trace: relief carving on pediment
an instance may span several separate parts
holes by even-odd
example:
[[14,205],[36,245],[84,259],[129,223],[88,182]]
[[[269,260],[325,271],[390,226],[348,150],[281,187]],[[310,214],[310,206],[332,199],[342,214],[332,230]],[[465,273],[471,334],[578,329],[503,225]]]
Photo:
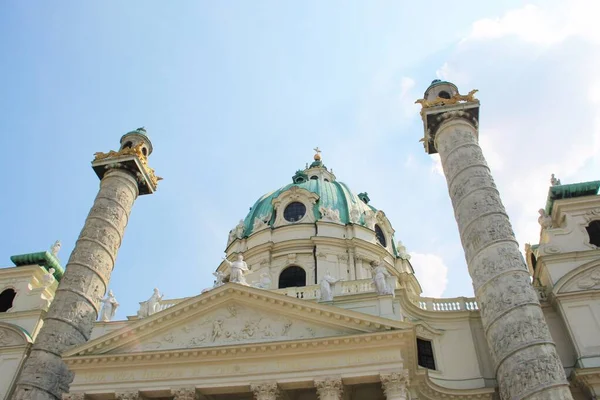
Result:
[[[292,319],[288,316],[275,314],[238,304],[231,304],[226,307],[220,308],[187,323],[183,326],[178,326],[154,336],[144,339],[132,346],[127,346],[124,351],[132,352],[194,348],[253,343],[305,339],[344,335],[355,333],[354,330],[320,325],[302,320]],[[119,349],[115,351],[121,353],[124,349]]]
[[0,347],[4,347],[22,345],[26,344],[26,341],[17,333],[7,328],[0,327]]
[[588,290],[600,289],[600,265],[591,268],[574,276],[565,283],[563,287],[559,289],[559,293],[575,292],[579,291]]

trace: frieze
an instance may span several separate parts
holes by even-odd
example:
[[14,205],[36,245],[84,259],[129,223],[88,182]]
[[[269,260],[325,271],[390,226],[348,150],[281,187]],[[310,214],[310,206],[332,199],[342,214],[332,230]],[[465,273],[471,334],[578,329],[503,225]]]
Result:
[[[500,397],[503,399],[524,398],[533,391],[538,391],[544,388],[553,386],[558,382],[562,382],[567,385],[562,364],[555,352],[547,354],[540,355],[539,352],[531,354],[518,353],[511,358],[507,359],[498,372]],[[531,357],[525,358],[526,354]]]
[[235,344],[283,340],[305,339],[317,337],[338,336],[352,333],[357,331],[349,329],[327,327],[299,320],[292,320],[287,316],[270,313],[238,304],[231,304],[201,317],[196,321],[188,321],[184,327],[178,327],[157,337],[143,339],[133,347],[126,349],[127,352],[132,352],[152,350],[164,350],[206,347],[224,344]]
[[524,307],[512,312],[527,313],[527,318],[520,318],[516,320],[509,318],[505,320],[498,320],[488,328],[488,337],[490,337],[491,349],[495,360],[499,363],[507,356],[518,349],[534,343],[552,343],[552,338],[545,324],[545,320],[540,307]]
[[510,241],[516,243],[513,230],[507,217],[501,214],[492,214],[480,218],[466,228],[461,237],[468,265],[472,264],[471,260],[475,255],[485,247],[495,242],[502,241]]
[[539,301],[537,295],[528,280],[528,276],[526,272],[513,272],[508,274],[499,276],[491,283],[482,288],[477,295],[480,307],[482,320],[484,321],[484,326],[487,326],[494,321],[500,316],[509,310],[516,307],[528,304],[539,305]]
[[464,197],[475,190],[482,189],[497,190],[495,183],[487,167],[476,166],[469,169],[469,174],[461,174],[449,183],[449,192],[454,208],[461,202]]
[[498,213],[506,216],[506,212],[496,191],[488,188],[485,188],[472,192],[466,197],[465,197],[456,210],[456,218],[459,227],[463,230],[472,222],[484,215],[492,213]]
[[[450,182],[461,172],[465,169],[472,166],[478,165],[484,167],[488,167],[480,148],[476,145],[472,145],[468,147],[460,147],[448,154],[446,160],[443,164],[444,166],[444,170],[447,180]],[[446,154],[440,152],[440,156],[443,158]]]
[[453,135],[441,138],[436,143],[436,148],[438,152],[444,154],[448,151],[457,147],[464,145],[473,144],[477,144],[475,136],[471,131],[456,129]]
[[524,260],[522,255],[515,244],[503,242],[487,248],[476,255],[469,265],[469,271],[473,281],[473,285],[476,291],[483,285],[498,275],[508,271],[527,272]]

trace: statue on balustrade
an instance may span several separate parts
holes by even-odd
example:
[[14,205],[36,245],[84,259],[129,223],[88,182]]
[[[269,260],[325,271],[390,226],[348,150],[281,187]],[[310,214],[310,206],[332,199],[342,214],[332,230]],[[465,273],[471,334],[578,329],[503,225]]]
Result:
[[111,289],[110,291],[109,289],[108,294],[105,298],[101,299],[102,307],[100,314],[100,321],[107,322],[111,321],[113,319],[119,304],[116,299]]
[[229,282],[236,283],[248,286],[248,284],[245,279],[244,273],[249,271],[247,264],[244,260],[242,254],[238,254],[236,261],[232,262],[224,258],[224,260],[230,268],[230,275]]
[[342,280],[340,279],[336,279],[331,276],[329,270],[323,277],[320,282],[320,301],[333,301],[333,292],[332,285]]
[[146,301],[140,303],[140,308],[138,312],[138,317],[143,318],[147,317],[159,311],[160,311],[160,304],[164,296],[164,294],[161,295],[158,288],[154,288],[154,292],[152,296]]
[[259,288],[262,289],[271,289],[272,281],[270,277],[270,274],[266,272],[262,272],[260,276],[260,280],[257,282],[253,283],[253,287]]
[[371,261],[372,277],[374,285],[378,295],[388,295],[393,293],[388,286],[386,280],[390,275],[385,266],[379,260]]

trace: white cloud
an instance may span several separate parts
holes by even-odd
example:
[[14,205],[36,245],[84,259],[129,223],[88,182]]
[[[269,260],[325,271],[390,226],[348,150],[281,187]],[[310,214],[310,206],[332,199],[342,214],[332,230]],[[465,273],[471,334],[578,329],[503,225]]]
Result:
[[415,274],[423,290],[422,296],[429,297],[441,297],[447,285],[448,281],[447,277],[448,269],[441,257],[431,254],[410,253],[411,255],[411,263],[415,271]]

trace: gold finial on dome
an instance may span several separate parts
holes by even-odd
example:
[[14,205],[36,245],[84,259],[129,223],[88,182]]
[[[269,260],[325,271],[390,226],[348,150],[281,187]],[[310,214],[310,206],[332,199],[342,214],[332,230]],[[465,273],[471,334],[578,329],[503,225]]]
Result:
[[321,159],[321,154],[320,156],[321,151],[318,146],[317,147],[313,149],[316,153],[314,156],[314,160],[316,161],[320,161]]

